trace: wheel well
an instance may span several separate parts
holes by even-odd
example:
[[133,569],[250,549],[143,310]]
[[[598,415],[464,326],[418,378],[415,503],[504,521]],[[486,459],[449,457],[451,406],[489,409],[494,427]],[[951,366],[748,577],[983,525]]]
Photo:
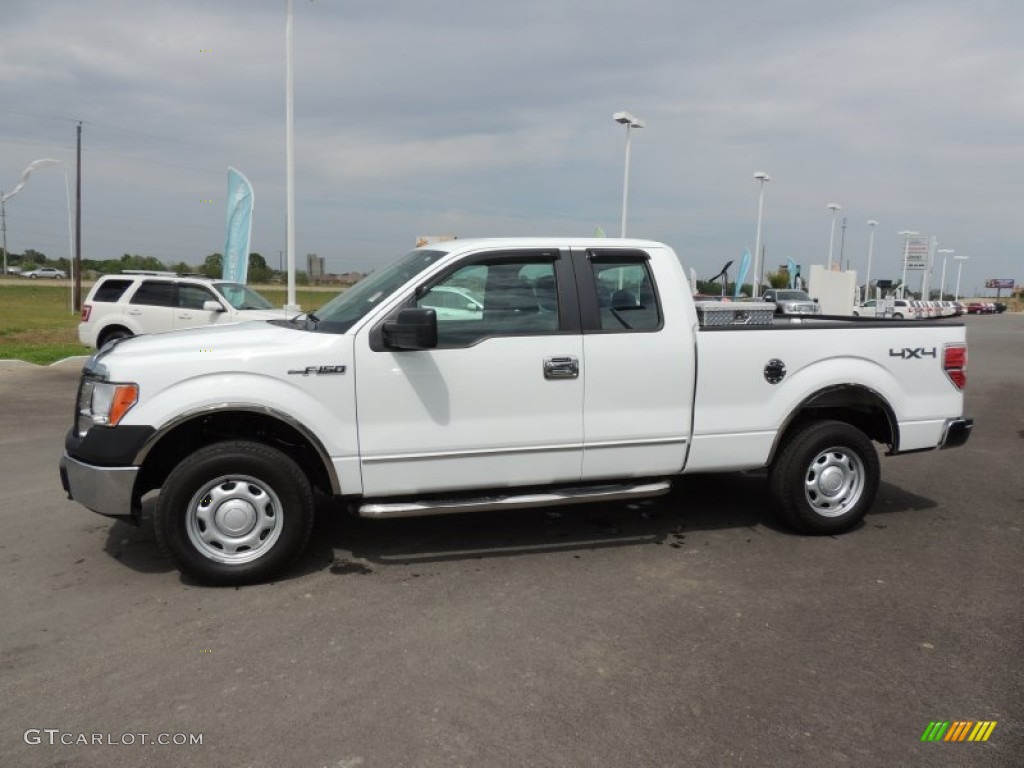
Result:
[[97,348],[102,347],[109,338],[110,334],[113,332],[122,332],[126,333],[130,336],[134,335],[130,329],[122,325],[112,324],[103,329],[97,337]]
[[779,448],[793,432],[809,422],[827,420],[833,420],[847,423],[861,431],[874,441],[888,446],[891,453],[897,449],[899,440],[898,425],[892,408],[878,393],[858,385],[841,385],[816,393],[804,401],[792,414],[779,432],[772,450],[772,462]]
[[265,413],[244,411],[226,411],[199,415],[176,426],[160,438],[146,453],[135,487],[134,496],[138,499],[147,492],[162,486],[166,478],[183,457],[202,447],[213,443],[239,439],[262,443],[274,447],[292,458],[309,479],[312,486],[328,494],[334,493],[331,478],[320,452],[310,439],[296,428],[273,416]]

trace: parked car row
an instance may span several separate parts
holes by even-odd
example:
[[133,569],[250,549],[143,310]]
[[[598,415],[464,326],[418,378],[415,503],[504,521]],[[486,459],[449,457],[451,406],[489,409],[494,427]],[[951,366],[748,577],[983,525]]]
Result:
[[[969,311],[969,307],[961,302],[912,300],[897,299],[893,303],[891,312],[888,316],[894,319],[927,319],[959,316],[965,314]],[[853,316],[879,317],[884,316],[885,301],[870,300],[855,307],[852,312]]]

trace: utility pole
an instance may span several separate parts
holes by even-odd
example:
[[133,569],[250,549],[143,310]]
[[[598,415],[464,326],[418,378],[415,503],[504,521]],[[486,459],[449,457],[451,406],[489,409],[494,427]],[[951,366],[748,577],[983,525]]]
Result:
[[81,144],[82,122],[79,121],[77,126],[76,181],[76,210],[74,272],[73,300],[73,308],[75,312],[80,312],[82,307],[81,282],[82,264],[81,253]]

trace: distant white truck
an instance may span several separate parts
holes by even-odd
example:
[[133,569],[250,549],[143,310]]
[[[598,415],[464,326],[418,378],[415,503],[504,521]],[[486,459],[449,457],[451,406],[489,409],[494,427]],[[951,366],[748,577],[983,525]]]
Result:
[[[803,533],[834,534],[855,527],[873,503],[881,474],[875,442],[898,454],[962,445],[973,424],[962,416],[967,354],[963,325],[781,317],[756,325],[756,312],[742,301],[701,310],[719,324],[701,326],[684,269],[669,246],[639,239],[550,239],[451,240],[422,247],[374,273],[315,312],[294,317],[124,339],[102,348],[85,364],[60,469],[69,497],[102,514],[138,520],[143,495],[159,488],[154,523],[158,543],[183,572],[210,584],[235,584],[273,578],[303,550],[311,531],[314,491],[346,500],[359,516],[382,518],[642,498],[665,493],[680,474],[768,469],[767,495],[782,518]],[[438,312],[444,294],[461,296],[460,311],[446,316]],[[721,306],[735,312],[735,322],[721,322]]]

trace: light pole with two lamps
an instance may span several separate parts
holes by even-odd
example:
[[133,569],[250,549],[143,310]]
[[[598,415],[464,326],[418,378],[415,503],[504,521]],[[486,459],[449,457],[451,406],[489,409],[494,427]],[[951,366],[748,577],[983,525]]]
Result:
[[943,254],[943,263],[941,276],[940,293],[939,301],[944,301],[945,291],[946,264],[948,255],[955,253],[955,249],[938,249],[936,253]]
[[834,235],[835,231],[836,215],[841,206],[836,203],[827,203],[827,208],[832,211],[832,217],[830,237],[829,255],[828,264],[828,271],[832,271],[833,261]]
[[626,126],[625,165],[623,191],[622,214],[620,236],[626,238],[626,233],[630,163],[631,133],[632,128],[645,128],[645,122],[629,113],[624,111],[613,113],[613,119],[617,122]]
[[959,255],[955,255],[954,260],[959,262],[956,288],[954,301],[959,301],[960,293],[959,295],[963,261],[969,260],[970,256]]
[[755,298],[759,297],[761,281],[759,278],[759,270],[761,251],[762,221],[763,214],[764,188],[765,182],[771,181],[771,177],[766,173],[762,171],[753,173],[753,177],[760,182],[760,187],[756,236],[753,266],[753,281],[752,297]]

